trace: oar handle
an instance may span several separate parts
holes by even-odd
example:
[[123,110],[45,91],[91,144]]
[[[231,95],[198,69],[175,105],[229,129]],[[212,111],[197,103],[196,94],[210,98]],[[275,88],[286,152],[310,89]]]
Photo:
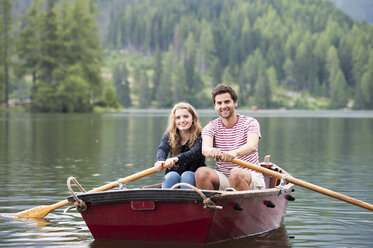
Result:
[[108,190],[119,185],[118,181],[122,183],[123,184],[139,179],[143,177],[154,173],[157,172],[155,168],[153,167],[148,169],[147,169],[131,175],[124,178],[119,179],[116,181],[91,190],[87,192],[99,192]]
[[[359,200],[339,193],[333,191],[307,182],[299,179],[297,179],[289,175],[286,175],[286,181],[305,188],[324,194],[344,201],[369,210],[373,211],[373,205]],[[284,174],[279,173],[260,166],[258,166],[235,158],[231,161],[234,163],[242,166],[271,176],[276,178],[281,179],[283,178]]]

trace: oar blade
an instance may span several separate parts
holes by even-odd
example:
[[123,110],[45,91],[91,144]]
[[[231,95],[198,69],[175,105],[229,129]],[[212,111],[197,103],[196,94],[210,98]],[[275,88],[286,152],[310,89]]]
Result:
[[43,218],[50,212],[57,208],[62,207],[70,203],[66,200],[62,200],[64,201],[61,201],[51,205],[44,205],[36,207],[31,209],[25,210],[15,214],[15,215],[19,217],[34,218]]
[[15,214],[15,215],[19,217],[32,218],[43,218],[50,212],[54,209],[50,206],[47,206],[43,205],[41,206],[35,207],[30,209],[19,212]]
[[[15,216],[29,218],[44,218],[49,212],[53,211],[53,210],[66,205],[70,203],[66,200],[50,205],[46,206],[44,205],[36,207],[16,213]],[[125,178],[119,179],[117,180],[124,184],[129,182],[157,172],[154,167],[150,168],[142,171],[129,176]],[[107,190],[114,187],[118,186],[118,182],[117,181],[102,186],[98,188],[88,191],[89,192],[98,192]]]

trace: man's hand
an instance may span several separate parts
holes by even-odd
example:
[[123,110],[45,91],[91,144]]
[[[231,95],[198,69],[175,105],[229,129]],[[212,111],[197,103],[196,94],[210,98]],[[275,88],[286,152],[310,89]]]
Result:
[[218,159],[221,153],[221,150],[217,148],[211,148],[207,150],[206,150],[204,155],[206,156],[204,157],[215,157],[213,158]]
[[226,152],[221,152],[219,158],[218,158],[219,160],[224,162],[228,162],[232,161],[233,158],[237,157],[237,153],[234,151],[230,151]]

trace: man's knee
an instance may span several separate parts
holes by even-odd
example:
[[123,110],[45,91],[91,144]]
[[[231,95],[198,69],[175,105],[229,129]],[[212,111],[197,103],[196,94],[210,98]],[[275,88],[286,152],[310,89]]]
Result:
[[251,179],[251,176],[249,171],[241,168],[233,168],[230,173],[230,177],[229,177],[231,182],[240,182],[242,180],[247,181],[245,182],[250,183]]
[[196,180],[203,180],[209,177],[210,173],[211,173],[208,167],[200,167],[200,169],[199,167],[195,173],[195,176]]
[[196,186],[201,189],[211,190],[220,188],[219,187],[219,181],[218,176],[215,171],[215,170],[212,169],[207,167],[202,167],[198,169],[195,174]]

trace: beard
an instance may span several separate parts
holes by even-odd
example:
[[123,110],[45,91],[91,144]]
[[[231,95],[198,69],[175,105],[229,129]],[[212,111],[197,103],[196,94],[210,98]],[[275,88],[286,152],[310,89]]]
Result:
[[234,111],[230,108],[227,109],[223,111],[221,110],[219,110],[219,114],[222,118],[227,119],[228,119],[233,115]]

